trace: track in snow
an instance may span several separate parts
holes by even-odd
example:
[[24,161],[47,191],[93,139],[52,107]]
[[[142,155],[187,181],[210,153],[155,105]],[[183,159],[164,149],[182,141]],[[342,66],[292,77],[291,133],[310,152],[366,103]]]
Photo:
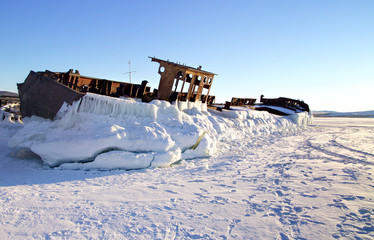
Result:
[[[334,161],[345,163],[357,163],[365,165],[374,165],[374,128],[366,127],[362,128],[352,127],[336,127],[332,129],[329,127],[328,133],[321,133],[314,136],[310,137],[307,141],[308,146],[318,151],[330,156],[329,160]],[[362,132],[362,129],[367,130]]]

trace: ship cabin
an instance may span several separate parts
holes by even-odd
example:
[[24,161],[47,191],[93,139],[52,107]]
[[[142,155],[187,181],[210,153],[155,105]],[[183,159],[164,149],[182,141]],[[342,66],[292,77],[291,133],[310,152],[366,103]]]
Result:
[[154,57],[150,57],[153,62],[159,62],[159,67],[158,72],[161,76],[158,88],[157,98],[161,100],[166,100],[171,102],[176,101],[188,101],[192,102],[199,101],[211,105],[215,102],[215,97],[209,95],[213,81],[213,79],[216,74],[202,70],[202,67],[195,68],[177,63],[172,62],[159,59]]

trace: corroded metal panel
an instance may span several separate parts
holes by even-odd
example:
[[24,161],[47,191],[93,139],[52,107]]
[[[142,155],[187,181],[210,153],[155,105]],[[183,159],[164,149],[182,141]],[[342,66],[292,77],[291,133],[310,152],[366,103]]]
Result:
[[245,106],[254,105],[254,104],[256,101],[256,99],[254,98],[232,98],[231,102],[231,106]]

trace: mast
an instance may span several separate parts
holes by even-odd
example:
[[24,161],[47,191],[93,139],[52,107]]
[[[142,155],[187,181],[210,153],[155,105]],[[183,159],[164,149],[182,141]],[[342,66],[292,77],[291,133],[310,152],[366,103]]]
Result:
[[131,71],[131,63],[129,60],[128,65],[129,63],[129,72],[123,73],[125,74],[129,74],[129,81],[131,84],[131,74],[137,72],[135,71]]

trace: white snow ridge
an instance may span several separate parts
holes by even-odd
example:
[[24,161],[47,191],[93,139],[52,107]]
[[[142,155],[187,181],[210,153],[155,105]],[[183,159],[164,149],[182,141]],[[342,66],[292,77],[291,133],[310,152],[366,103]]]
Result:
[[[45,163],[52,167],[58,166],[63,169],[137,169],[151,167],[166,167],[182,159],[186,159],[212,156],[216,151],[217,141],[229,141],[234,138],[244,138],[250,136],[289,130],[306,123],[310,120],[310,115],[301,113],[290,117],[275,117],[265,112],[260,112],[239,107],[236,111],[226,111],[222,113],[208,111],[206,105],[199,103],[177,103],[173,105],[165,101],[156,100],[149,104],[140,102],[130,99],[119,99],[88,93],[85,97],[74,103],[71,107],[63,106],[60,111],[56,120],[49,121],[38,118],[27,119],[23,129],[10,139],[9,147],[30,148],[35,153],[40,156]],[[196,149],[190,149],[204,132],[206,133]]]

